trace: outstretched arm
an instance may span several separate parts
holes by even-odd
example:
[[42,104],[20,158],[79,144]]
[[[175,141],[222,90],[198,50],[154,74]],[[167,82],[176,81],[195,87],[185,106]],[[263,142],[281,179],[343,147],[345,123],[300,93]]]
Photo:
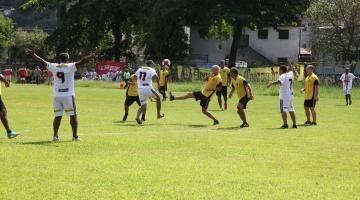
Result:
[[35,50],[27,49],[25,49],[25,52],[26,54],[31,56],[40,67],[45,67],[47,66],[49,62],[48,62],[42,58],[38,56],[35,52]]
[[267,86],[267,88],[269,88],[273,85],[279,85],[282,83],[278,80],[276,81],[270,82]]
[[95,50],[95,52],[85,57],[79,61],[75,63],[75,64],[77,68],[82,66],[86,64],[92,60],[94,58],[99,55],[101,51],[99,47],[98,46]]

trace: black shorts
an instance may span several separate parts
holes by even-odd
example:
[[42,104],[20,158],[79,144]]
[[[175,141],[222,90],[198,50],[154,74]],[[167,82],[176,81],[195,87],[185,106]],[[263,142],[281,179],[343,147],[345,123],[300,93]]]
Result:
[[166,92],[167,91],[167,87],[165,86],[160,86],[159,88],[159,92]]
[[304,103],[304,107],[307,108],[312,108],[316,107],[316,100],[314,99],[308,99],[310,100],[305,100]]
[[193,95],[196,101],[200,101],[200,104],[202,108],[207,109],[210,102],[211,96],[207,97],[203,95],[201,91],[195,91],[197,92],[193,92]]
[[127,96],[125,101],[125,105],[127,106],[131,106],[135,101],[139,106],[141,106],[139,96]]
[[239,100],[239,105],[240,103],[243,107],[243,109],[246,109],[247,107],[247,103],[251,100],[246,96],[245,96]]
[[227,86],[222,86],[221,90],[216,92],[217,97],[218,96],[222,96],[220,95],[224,96],[227,96]]
[[6,109],[5,105],[2,100],[2,99],[0,95],[0,112],[6,111]]

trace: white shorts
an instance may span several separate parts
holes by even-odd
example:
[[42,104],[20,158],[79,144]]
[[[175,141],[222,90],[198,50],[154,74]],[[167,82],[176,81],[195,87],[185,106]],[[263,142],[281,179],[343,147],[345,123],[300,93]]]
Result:
[[280,112],[295,112],[293,103],[294,99],[294,97],[286,97],[288,98],[284,98],[280,99]]
[[157,92],[151,87],[147,87],[149,88],[139,88],[138,91],[140,102],[141,105],[143,105],[147,104],[147,99],[149,98],[153,98],[158,96]]
[[352,94],[351,93],[352,87],[344,87],[343,90],[344,91],[344,95]]
[[58,117],[63,116],[63,112],[65,111],[68,116],[73,116],[77,114],[76,111],[76,105],[74,96],[57,96],[59,97],[54,97],[54,103],[53,101],[55,116]]
[[25,81],[27,79],[25,77],[21,77],[20,79],[21,81]]

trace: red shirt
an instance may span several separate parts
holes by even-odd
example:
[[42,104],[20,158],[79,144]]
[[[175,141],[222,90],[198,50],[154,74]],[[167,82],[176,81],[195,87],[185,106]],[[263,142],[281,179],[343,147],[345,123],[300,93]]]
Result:
[[20,68],[19,71],[19,75],[21,78],[25,78],[26,76],[26,69],[24,68]]
[[11,74],[12,70],[10,69],[5,69],[5,76],[11,76]]

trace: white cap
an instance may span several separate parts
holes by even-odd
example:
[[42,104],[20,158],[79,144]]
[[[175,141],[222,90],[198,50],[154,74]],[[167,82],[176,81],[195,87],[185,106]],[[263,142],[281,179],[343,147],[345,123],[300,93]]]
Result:
[[210,68],[215,68],[219,69],[221,68],[217,65],[214,65]]

